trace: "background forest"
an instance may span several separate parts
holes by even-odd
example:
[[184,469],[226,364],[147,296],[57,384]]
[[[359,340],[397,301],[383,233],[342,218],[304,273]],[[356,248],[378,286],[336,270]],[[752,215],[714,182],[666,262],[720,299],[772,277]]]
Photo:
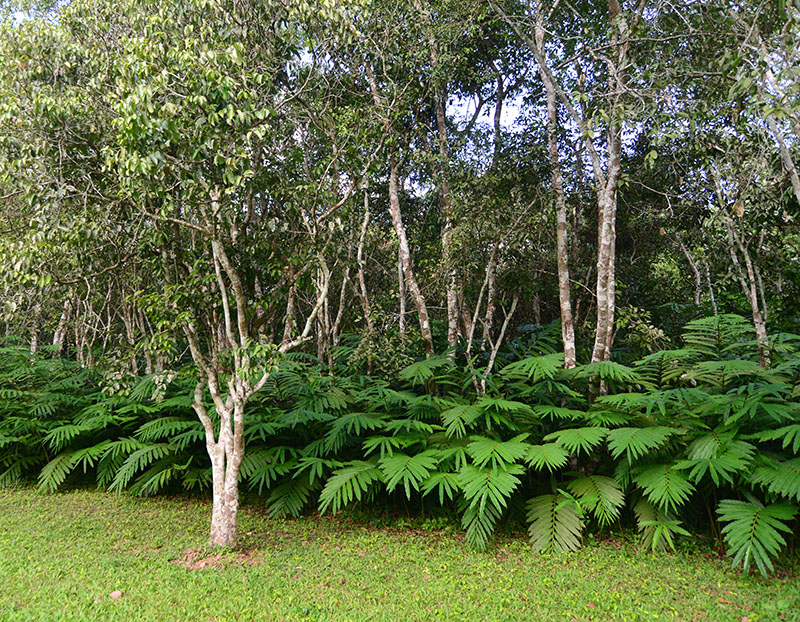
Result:
[[56,7],[0,2],[0,171],[3,346],[0,352],[0,484],[34,476],[45,491],[85,477],[103,487],[145,494],[186,489],[212,490],[211,544],[235,544],[240,484],[259,492],[273,514],[295,516],[312,509],[334,512],[356,502],[459,516],[469,542],[483,548],[500,524],[525,521],[536,552],[577,549],[586,530],[634,525],[649,548],[672,548],[675,537],[709,531],[743,567],[766,572],[800,534],[800,350],[798,257],[800,253],[800,5],[783,1],[687,1],[325,0],[318,2],[198,0],[75,0]]

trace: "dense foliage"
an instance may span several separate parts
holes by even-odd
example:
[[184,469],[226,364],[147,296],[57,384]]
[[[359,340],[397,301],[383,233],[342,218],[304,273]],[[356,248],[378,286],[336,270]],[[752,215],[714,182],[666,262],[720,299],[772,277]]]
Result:
[[[265,499],[271,514],[296,516],[313,507],[334,513],[353,503],[385,504],[428,512],[437,507],[459,515],[468,541],[482,549],[502,520],[526,520],[535,551],[569,551],[580,547],[586,529],[608,529],[634,522],[647,548],[673,548],[674,538],[710,528],[739,565],[766,573],[794,535],[800,495],[800,336],[784,334],[775,339],[775,364],[768,370],[759,366],[757,341],[750,325],[740,316],[725,315],[688,323],[679,348],[658,351],[625,365],[606,361],[565,370],[553,326],[514,340],[504,353],[502,366],[488,381],[486,394],[476,395],[469,371],[440,356],[407,365],[392,382],[349,369],[353,348],[340,348],[332,375],[314,358],[298,354],[284,360],[251,407],[241,480]],[[209,487],[212,473],[202,448],[203,428],[191,411],[189,380],[176,379],[166,387],[151,375],[112,393],[101,390],[102,379],[65,362],[33,357],[16,347],[2,350],[3,386],[13,382],[19,389],[2,391],[1,460],[4,481],[24,473],[37,476],[41,489],[56,490],[72,475],[90,478],[101,487],[147,495],[163,491]],[[608,393],[588,401],[595,377],[606,383]]]

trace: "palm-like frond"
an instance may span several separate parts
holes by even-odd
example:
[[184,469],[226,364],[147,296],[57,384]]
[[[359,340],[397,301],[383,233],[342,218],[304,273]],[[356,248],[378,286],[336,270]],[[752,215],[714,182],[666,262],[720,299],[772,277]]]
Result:
[[613,479],[604,476],[594,475],[587,476],[581,475],[569,482],[568,488],[580,501],[581,506],[592,512],[602,527],[618,519],[624,502],[624,493]]
[[427,451],[411,456],[397,452],[380,460],[380,467],[385,477],[387,491],[391,493],[401,483],[407,498],[410,499],[412,487],[417,492],[420,488],[420,484],[427,479],[430,473],[436,466],[438,462],[437,451]]
[[641,486],[648,499],[658,507],[666,512],[676,508],[685,503],[694,488],[692,484],[675,465],[663,464],[638,468],[633,478],[635,482]]
[[772,495],[778,495],[790,500],[794,498],[800,504],[800,457],[791,460],[776,462],[769,461],[767,465],[756,468],[751,477],[751,483],[765,487]]
[[752,503],[736,500],[724,500],[720,503],[717,511],[721,522],[728,523],[722,530],[729,554],[734,556],[733,565],[742,564],[745,572],[749,570],[751,563],[755,563],[762,575],[766,577],[773,568],[770,557],[775,557],[786,542],[780,532],[791,533],[791,528],[783,523],[793,519],[799,508],[783,504],[775,504],[764,507],[759,503]]
[[470,455],[477,466],[482,467],[491,463],[492,468],[501,467],[505,468],[508,464],[516,462],[525,456],[529,446],[524,441],[528,434],[521,434],[505,442],[485,437],[477,437],[467,445],[466,451]]
[[608,432],[608,443],[613,457],[617,458],[624,454],[630,464],[650,451],[663,445],[673,432],[670,428],[658,426],[640,428],[625,427],[612,430]]
[[525,458],[526,463],[535,469],[540,471],[546,468],[551,472],[561,468],[566,465],[569,453],[561,446],[555,443],[549,443],[545,444],[528,446]]
[[579,428],[569,428],[557,431],[549,434],[544,437],[544,441],[552,441],[565,448],[571,453],[579,453],[584,452],[588,454],[592,449],[600,444],[605,438],[609,431],[606,427],[581,427]]
[[575,501],[561,494],[550,494],[534,497],[527,502],[527,519],[529,523],[529,533],[532,549],[536,552],[560,553],[577,550],[581,545],[581,536],[583,525],[579,507]]
[[319,511],[323,513],[329,509],[334,513],[354,500],[360,501],[365,493],[378,481],[383,481],[383,473],[374,462],[368,461],[355,460],[350,462],[345,467],[335,471],[327,481],[320,495]]

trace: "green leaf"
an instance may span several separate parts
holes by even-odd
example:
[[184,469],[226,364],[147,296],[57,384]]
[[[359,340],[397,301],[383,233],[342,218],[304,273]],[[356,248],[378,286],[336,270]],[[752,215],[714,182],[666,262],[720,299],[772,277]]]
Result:
[[624,453],[630,463],[647,454],[649,450],[659,447],[667,440],[672,433],[670,428],[655,426],[643,428],[624,427],[612,430],[608,433],[608,443],[613,457],[617,458]]
[[608,477],[595,475],[587,476],[581,475],[568,483],[569,490],[581,501],[581,505],[588,510],[593,512],[600,525],[604,526],[618,519],[620,514],[620,510],[624,503],[624,494],[615,481]]
[[505,442],[483,437],[475,437],[475,440],[467,445],[466,451],[473,459],[477,466],[482,467],[490,463],[494,467],[505,467],[510,463],[514,463],[525,456],[529,447],[524,441],[528,434],[521,434]]
[[525,461],[535,469],[540,471],[545,468],[552,472],[563,467],[567,462],[569,454],[567,450],[555,443],[549,443],[545,444],[528,446],[527,452],[525,456]]
[[683,475],[676,465],[664,464],[638,468],[633,478],[635,482],[641,486],[650,501],[662,510],[667,511],[674,509],[683,504],[694,490],[694,486]]
[[561,553],[577,550],[581,545],[581,535],[583,528],[583,523],[580,516],[580,509],[572,500],[561,494],[549,494],[531,498],[527,504],[527,519],[529,523],[529,534],[533,552]]
[[579,454],[581,452],[590,453],[590,451],[601,443],[608,433],[608,429],[603,427],[583,427],[579,428],[569,428],[551,433],[544,437],[544,441],[553,441],[566,449],[571,453]]
[[354,500],[360,501],[362,497],[372,486],[376,482],[383,481],[383,472],[372,462],[354,460],[343,468],[334,471],[326,483],[320,495],[320,502],[319,509],[322,514],[329,509],[335,514],[343,507]]
[[439,463],[435,451],[427,451],[411,456],[400,453],[387,456],[380,460],[380,467],[384,475],[388,492],[393,492],[397,485],[402,483],[407,499],[411,499],[411,489],[419,491],[421,482],[427,479],[431,471]]
[[774,504],[765,507],[759,504],[735,500],[722,500],[717,510],[721,522],[728,524],[721,530],[728,548],[728,554],[734,556],[733,567],[741,564],[746,573],[753,561],[765,578],[773,569],[770,558],[775,557],[787,543],[779,532],[791,533],[791,528],[783,523],[792,520],[798,511],[797,507],[781,504]]

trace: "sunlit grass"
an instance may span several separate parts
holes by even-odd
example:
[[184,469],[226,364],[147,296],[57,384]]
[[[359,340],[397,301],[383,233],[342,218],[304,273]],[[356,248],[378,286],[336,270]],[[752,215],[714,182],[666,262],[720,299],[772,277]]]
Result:
[[[312,517],[286,521],[267,518],[257,507],[245,507],[241,517],[241,548],[215,557],[204,549],[210,508],[205,501],[180,498],[144,499],[83,490],[47,495],[26,488],[0,491],[0,620],[333,620],[625,620],[791,620],[800,618],[800,589],[796,576],[781,576],[767,580],[730,570],[728,562],[710,553],[683,551],[672,555],[640,552],[634,544],[619,540],[592,545],[572,555],[544,557],[531,554],[524,537],[500,539],[484,554],[470,550],[456,530],[374,528],[348,520]],[[177,563],[184,558],[209,568],[194,570]],[[110,598],[115,589],[122,593],[121,598]]]

